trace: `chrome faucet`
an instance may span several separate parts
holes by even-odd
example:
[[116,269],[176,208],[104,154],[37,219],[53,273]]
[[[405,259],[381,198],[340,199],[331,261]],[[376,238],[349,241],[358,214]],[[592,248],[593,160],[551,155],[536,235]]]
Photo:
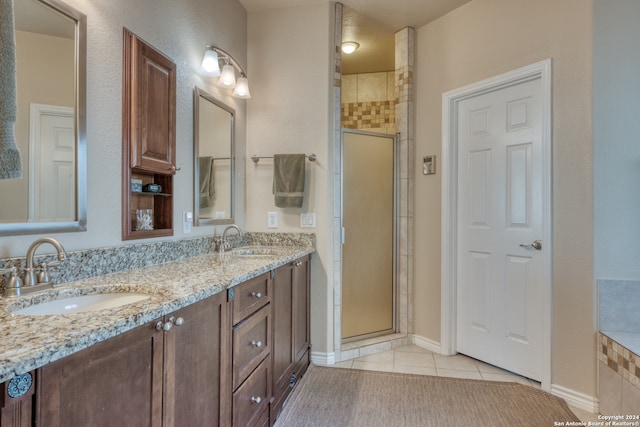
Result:
[[[49,237],[45,237],[37,240],[31,244],[27,251],[26,260],[26,266],[24,270],[24,277],[23,281],[15,280],[9,282],[4,291],[4,296],[7,297],[19,296],[25,293],[35,292],[41,290],[53,287],[48,274],[48,269],[52,267],[56,267],[66,259],[66,254],[64,249],[58,241]],[[38,272],[37,276],[33,265],[36,249],[44,243],[48,243],[54,246],[57,252],[57,261],[46,263],[41,263],[38,267]],[[12,272],[12,278],[16,273]]]
[[223,254],[225,250],[229,248],[230,245],[227,239],[227,233],[231,230],[236,230],[238,235],[241,236],[243,235],[243,232],[240,227],[235,224],[233,224],[226,227],[223,232],[222,239],[219,250],[221,254]]

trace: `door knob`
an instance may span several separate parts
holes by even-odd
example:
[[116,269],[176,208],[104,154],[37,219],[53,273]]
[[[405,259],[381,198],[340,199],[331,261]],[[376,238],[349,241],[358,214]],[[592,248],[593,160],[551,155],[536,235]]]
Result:
[[526,245],[528,244],[520,244],[519,246],[526,249],[530,249],[541,250],[542,248],[542,244],[541,240],[535,240],[532,244]]

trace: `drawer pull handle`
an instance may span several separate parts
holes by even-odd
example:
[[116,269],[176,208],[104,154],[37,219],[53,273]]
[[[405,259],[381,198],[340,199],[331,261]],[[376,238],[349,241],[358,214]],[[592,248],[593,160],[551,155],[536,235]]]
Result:
[[262,342],[260,341],[255,341],[255,340],[251,342],[251,345],[258,348],[262,346]]
[[173,324],[170,319],[168,322],[164,323],[162,321],[158,321],[156,324],[156,328],[158,331],[162,331],[167,332],[171,330],[173,326]]
[[251,402],[257,404],[259,404],[262,400],[262,398],[258,396],[252,396],[251,398]]
[[261,298],[262,296],[263,295],[259,292],[253,292],[252,291],[251,296],[257,299]]

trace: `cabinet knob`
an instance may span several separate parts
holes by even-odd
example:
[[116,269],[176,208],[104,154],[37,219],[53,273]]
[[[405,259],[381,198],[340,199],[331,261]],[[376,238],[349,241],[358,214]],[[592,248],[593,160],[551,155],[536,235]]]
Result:
[[257,348],[261,347],[262,346],[262,342],[260,341],[255,341],[255,340],[251,342],[251,345]]
[[158,321],[155,326],[156,330],[161,331],[163,330],[164,323],[162,321]]
[[252,291],[251,296],[257,299],[261,298],[262,296],[263,295],[259,292],[253,292]]
[[175,326],[182,326],[184,323],[184,319],[181,317],[177,317],[174,322]]
[[251,398],[251,402],[257,404],[259,404],[262,400],[263,399],[259,396],[252,396]]
[[169,169],[172,174],[175,174],[176,172],[181,170],[181,167],[176,165],[171,165]]
[[303,264],[302,263],[301,261],[297,261],[293,263],[293,266],[295,267],[299,267]]

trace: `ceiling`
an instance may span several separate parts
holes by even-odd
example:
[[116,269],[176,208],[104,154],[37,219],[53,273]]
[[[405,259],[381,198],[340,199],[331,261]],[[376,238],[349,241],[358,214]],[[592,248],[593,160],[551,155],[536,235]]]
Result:
[[[342,55],[342,74],[349,74],[386,71],[395,70],[394,49],[395,45],[394,36],[395,32],[408,26],[418,28],[444,15],[466,3],[471,0],[343,0],[343,41],[357,41],[361,46],[353,55]],[[248,12],[275,8],[327,3],[332,0],[239,0]]]

